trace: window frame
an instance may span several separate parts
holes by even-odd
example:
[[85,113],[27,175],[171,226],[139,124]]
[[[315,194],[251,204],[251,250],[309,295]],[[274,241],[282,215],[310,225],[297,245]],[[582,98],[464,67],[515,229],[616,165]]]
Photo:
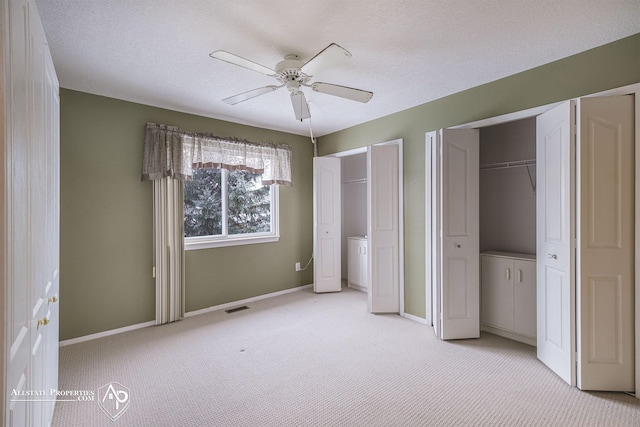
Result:
[[279,232],[279,185],[272,184],[270,194],[271,201],[270,222],[271,232],[266,232],[252,233],[229,235],[228,232],[228,175],[230,171],[226,169],[222,169],[221,178],[223,219],[222,228],[222,234],[216,235],[184,237],[184,247],[185,251],[254,244],[278,242],[280,237]]

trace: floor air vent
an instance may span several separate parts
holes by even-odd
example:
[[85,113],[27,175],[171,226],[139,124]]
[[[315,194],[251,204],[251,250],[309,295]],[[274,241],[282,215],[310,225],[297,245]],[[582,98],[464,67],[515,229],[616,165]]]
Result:
[[224,311],[228,314],[234,313],[240,311],[249,309],[249,307],[245,305],[246,306],[242,306],[226,310]]

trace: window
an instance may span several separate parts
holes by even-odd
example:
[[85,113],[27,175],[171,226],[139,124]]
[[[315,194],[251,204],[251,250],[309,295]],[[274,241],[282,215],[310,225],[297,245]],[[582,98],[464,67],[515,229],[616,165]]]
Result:
[[233,170],[211,169],[194,169],[193,180],[184,182],[184,216],[185,250],[200,249],[244,244],[278,241],[278,213],[277,206],[278,186],[273,185],[265,186],[261,184],[262,176],[245,171]]

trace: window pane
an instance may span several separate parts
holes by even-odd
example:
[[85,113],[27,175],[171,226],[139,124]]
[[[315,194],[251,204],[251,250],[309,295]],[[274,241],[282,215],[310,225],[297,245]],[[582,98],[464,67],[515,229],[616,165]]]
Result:
[[193,181],[184,181],[184,221],[185,237],[216,235],[222,234],[222,196],[221,179],[222,171],[219,169],[196,169],[193,174]]
[[243,171],[229,171],[228,184],[228,235],[264,232],[271,232],[271,186],[263,186],[261,183],[261,176]]

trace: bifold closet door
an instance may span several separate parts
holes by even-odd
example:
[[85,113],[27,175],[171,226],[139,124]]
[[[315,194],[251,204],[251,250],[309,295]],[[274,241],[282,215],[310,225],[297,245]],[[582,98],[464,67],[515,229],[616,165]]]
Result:
[[341,159],[333,157],[315,157],[313,161],[314,238],[314,292],[319,293],[341,291]]
[[400,268],[404,268],[400,263],[400,233],[399,202],[400,198],[399,153],[398,145],[394,144],[369,146],[367,153],[367,168],[368,228],[368,273],[369,285],[368,292],[369,310],[373,313],[398,313],[400,309]]
[[431,253],[431,261],[428,266],[431,270],[433,309],[433,322],[437,335],[443,339],[478,338],[480,333],[479,228],[479,131],[475,129],[443,129],[439,131],[427,134],[427,143],[431,144],[432,153],[431,172],[431,235],[426,240],[431,247],[426,250]]
[[578,174],[577,187],[579,191],[578,216],[578,267],[577,288],[579,309],[577,387],[586,390],[635,391],[634,315],[634,164],[635,160],[634,139],[634,96],[621,96],[584,98],[578,101]]
[[633,391],[635,387],[634,317],[634,183],[635,139],[634,100],[632,96],[586,98],[565,103],[539,116],[537,122],[537,344],[538,358],[568,383],[586,390]]
[[568,101],[537,117],[536,129],[536,172],[537,182],[536,186],[537,284],[537,357],[553,371],[569,384],[575,385],[575,300],[574,253],[572,246],[574,235],[574,150],[571,139],[574,132],[574,101]]

